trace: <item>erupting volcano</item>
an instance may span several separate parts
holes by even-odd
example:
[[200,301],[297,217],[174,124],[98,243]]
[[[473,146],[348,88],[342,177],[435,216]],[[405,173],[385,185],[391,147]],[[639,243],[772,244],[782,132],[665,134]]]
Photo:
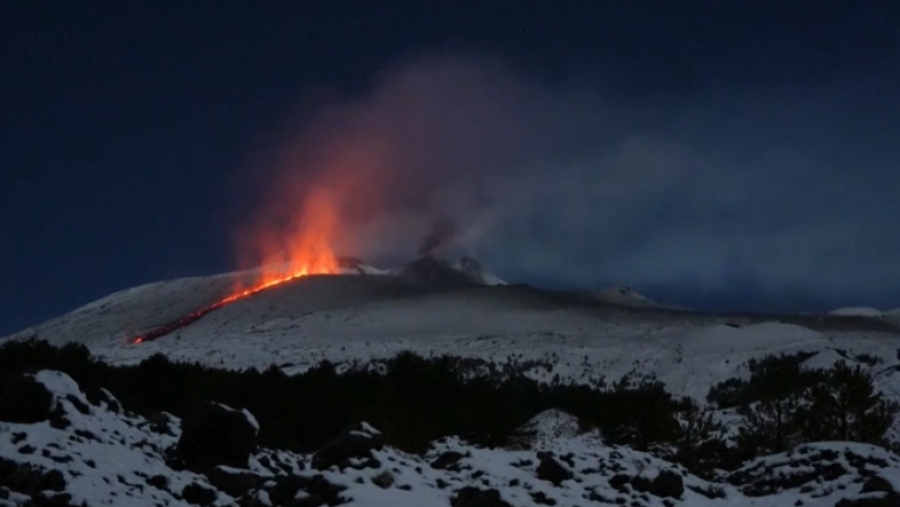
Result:
[[248,237],[255,244],[250,247],[259,257],[262,264],[252,282],[247,284],[245,280],[235,280],[235,291],[222,299],[129,340],[133,344],[139,344],[156,339],[189,325],[211,312],[224,306],[268,289],[305,276],[335,274],[339,272],[339,263],[331,245],[337,222],[337,217],[330,193],[322,189],[316,189],[310,193],[305,202],[299,219],[263,224]]

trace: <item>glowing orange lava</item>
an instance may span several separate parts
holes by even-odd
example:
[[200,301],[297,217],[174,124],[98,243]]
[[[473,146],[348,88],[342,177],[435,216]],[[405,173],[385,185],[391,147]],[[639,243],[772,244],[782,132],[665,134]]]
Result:
[[243,281],[237,282],[233,293],[214,303],[129,340],[130,344],[139,344],[156,339],[191,324],[208,313],[226,305],[273,287],[310,275],[335,274],[339,272],[339,263],[330,245],[337,225],[337,217],[330,192],[318,188],[310,193],[304,203],[303,212],[297,219],[261,228],[255,232],[256,248],[263,265],[248,286]]

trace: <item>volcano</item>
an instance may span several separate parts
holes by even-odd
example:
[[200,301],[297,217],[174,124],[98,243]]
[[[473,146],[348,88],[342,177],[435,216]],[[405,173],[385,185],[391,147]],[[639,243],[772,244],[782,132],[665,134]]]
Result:
[[[869,373],[875,388],[889,401],[900,402],[900,327],[888,317],[857,315],[706,314],[666,308],[623,286],[601,291],[553,291],[521,285],[505,285],[477,260],[465,257],[456,263],[427,255],[393,269],[381,270],[355,258],[337,258],[337,273],[299,276],[232,298],[237,280],[248,284],[259,279],[259,270],[159,282],[121,291],[0,341],[39,338],[58,346],[74,342],[86,346],[95,358],[111,365],[136,364],[160,353],[172,361],[236,370],[274,370],[289,374],[305,373],[327,362],[339,373],[355,367],[374,372],[402,353],[459,360],[459,364],[482,365],[490,375],[517,374],[544,384],[571,383],[590,388],[608,387],[607,379],[622,379],[637,374],[658,380],[668,392],[704,403],[713,386],[748,378],[751,362],[774,354],[800,358],[798,368],[827,368],[842,361]],[[46,372],[39,375],[60,400],[79,400],[80,405],[60,402],[73,422],[72,431],[108,429],[97,433],[105,447],[96,452],[98,442],[72,438],[45,423],[30,425],[27,442],[47,442],[46,434],[58,439],[54,452],[75,446],[74,459],[57,463],[39,453],[21,453],[22,444],[0,438],[1,453],[21,459],[46,459],[48,466],[80,466],[72,477],[86,476],[97,465],[107,476],[122,472],[118,461],[103,456],[134,453],[135,481],[146,479],[146,455],[160,461],[155,473],[175,474],[162,466],[165,454],[157,449],[174,444],[169,436],[152,450],[146,444],[148,438],[161,438],[149,424],[91,405],[73,382]],[[517,435],[516,446],[544,445],[555,453],[583,452],[586,444],[574,418],[554,411],[531,421]],[[444,468],[414,464],[405,452],[389,465],[400,478],[412,477],[412,470],[421,470],[431,478],[416,484],[419,490]],[[569,506],[583,505],[582,483],[566,480],[550,489],[537,464],[535,486],[558,492],[574,491]],[[523,451],[499,448],[492,450],[512,465],[497,477],[523,477]],[[607,486],[619,476],[597,479],[597,454],[592,449],[574,471]],[[359,471],[350,467],[345,481],[356,495],[390,490],[357,481]],[[609,447],[598,435],[593,444],[621,456],[634,451],[622,446]],[[487,450],[455,446],[453,457]],[[471,459],[492,469],[499,458]],[[633,461],[643,470],[651,462],[641,456]],[[733,411],[711,412],[732,422]],[[134,346],[128,338],[155,335]],[[894,423],[888,435],[900,435],[900,422]],[[339,480],[338,468],[328,471],[329,480]],[[738,493],[734,491],[725,503],[733,505]],[[844,448],[832,454],[844,460]],[[797,462],[789,453],[783,463]],[[393,498],[383,505],[403,504]],[[123,444],[122,433],[134,437]],[[770,505],[794,505],[795,500]]]
[[452,264],[448,261],[431,255],[425,255],[410,263],[395,269],[391,272],[403,281],[412,285],[434,289],[446,289],[476,286],[482,286],[505,285],[503,281],[485,268],[477,261],[470,257],[463,257],[458,264]]
[[[499,285],[504,284],[500,279],[482,267],[479,262],[469,257],[464,257],[457,266],[429,254],[411,263],[391,271],[381,270],[370,265],[355,257],[336,257],[333,262],[338,268],[324,270],[322,274],[343,274],[366,275],[385,275],[394,274],[402,283],[421,288],[436,290],[483,285]],[[266,274],[261,281],[256,281],[250,288],[240,289],[217,301],[189,312],[150,330],[128,339],[129,344],[139,345],[160,338],[190,325],[206,315],[227,305],[307,276],[312,276],[306,268],[298,272],[288,271],[284,275],[282,271],[268,268],[259,270]]]
[[[896,350],[900,347],[900,331],[895,320],[880,317],[831,315],[712,314],[675,310],[649,303],[626,289],[615,290],[617,297],[582,291],[553,291],[521,285],[505,285],[476,259],[464,258],[455,263],[433,256],[424,256],[393,269],[378,269],[359,259],[341,258],[337,274],[299,276],[231,300],[237,280],[248,285],[258,278],[258,270],[159,282],[115,293],[54,319],[19,332],[5,339],[43,338],[57,345],[73,342],[83,343],[98,357],[114,363],[134,363],[159,352],[175,359],[236,368],[282,366],[289,371],[301,371],[325,358],[337,364],[388,358],[401,351],[523,361],[554,365],[549,369],[536,369],[531,373],[540,379],[554,376],[582,382],[596,376],[622,376],[639,363],[678,392],[704,396],[709,384],[735,376],[742,362],[764,354],[806,350],[881,357],[884,368],[897,362]],[[143,337],[139,346],[128,343],[136,337]]]

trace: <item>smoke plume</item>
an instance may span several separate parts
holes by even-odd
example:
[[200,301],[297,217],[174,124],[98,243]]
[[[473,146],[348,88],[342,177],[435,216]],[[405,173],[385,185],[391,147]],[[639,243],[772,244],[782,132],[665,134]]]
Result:
[[452,241],[456,233],[456,225],[452,220],[446,217],[439,217],[434,219],[431,229],[424,238],[422,243],[417,252],[418,256],[426,256],[435,255],[438,250]]
[[640,96],[605,88],[603,79],[570,77],[550,81],[521,72],[497,57],[462,55],[424,55],[381,72],[363,94],[314,100],[316,107],[305,109],[299,127],[291,130],[272,159],[277,170],[258,221],[248,229],[280,233],[301,227],[304,200],[313,193],[329,195],[332,245],[340,253],[384,263],[406,260],[417,244],[420,256],[447,248],[478,257],[506,278],[557,284],[582,284],[605,280],[633,285],[674,284],[709,291],[729,289],[737,281],[750,281],[759,289],[854,293],[900,279],[900,241],[882,217],[900,215],[900,178],[884,178],[897,159],[897,148],[890,141],[846,134],[858,126],[848,108],[871,107],[861,98],[841,107],[853,83],[810,89],[737,90],[714,88],[668,96]]

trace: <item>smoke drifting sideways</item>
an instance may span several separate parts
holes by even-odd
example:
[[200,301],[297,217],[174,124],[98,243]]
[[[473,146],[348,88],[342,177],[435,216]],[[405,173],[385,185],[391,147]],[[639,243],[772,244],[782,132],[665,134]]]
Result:
[[[260,208],[241,228],[236,241],[245,266],[283,256],[314,228],[318,238],[301,248],[332,247],[335,252],[386,265],[435,252],[474,255],[507,279],[556,285],[585,285],[609,281],[637,286],[673,284],[699,291],[734,291],[733,283],[750,281],[757,290],[862,296],[891,280],[900,282],[900,241],[895,233],[885,235],[886,217],[900,216],[900,179],[885,179],[893,146],[868,136],[847,137],[847,108],[868,107],[854,98],[852,82],[831,89],[703,90],[653,97],[610,92],[601,79],[574,76],[549,82],[519,71],[497,56],[426,54],[387,69],[375,78],[366,92],[352,97],[316,97],[289,129],[257,159],[252,179],[260,185]],[[828,128],[840,118],[842,129]]]

